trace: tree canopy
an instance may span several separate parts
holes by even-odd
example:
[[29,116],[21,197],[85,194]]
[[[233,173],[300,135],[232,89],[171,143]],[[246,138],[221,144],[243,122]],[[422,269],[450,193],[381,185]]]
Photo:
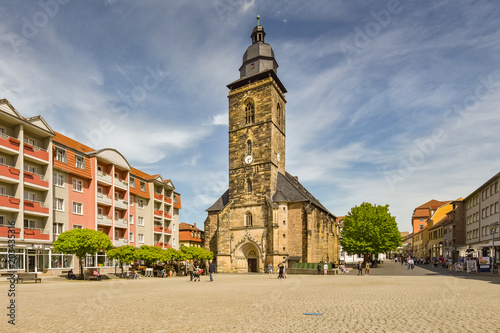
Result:
[[211,260],[215,257],[214,256],[213,252],[205,250],[204,248],[198,247],[191,247],[181,246],[179,253],[180,252],[184,254],[185,254],[183,259],[182,260],[188,259],[207,260]]
[[136,250],[137,256],[137,258],[145,261],[148,266],[154,265],[155,264],[159,261],[165,260],[164,259],[164,251],[162,248],[155,246],[142,245],[139,249]]
[[349,213],[344,217],[341,238],[341,243],[343,250],[350,254],[373,254],[384,253],[395,249],[401,245],[401,238],[395,218],[389,214],[389,206],[374,205],[365,202],[358,206],[353,207]]
[[66,254],[75,254],[79,259],[83,258],[87,255],[94,255],[100,251],[106,251],[112,248],[112,244],[110,238],[102,232],[89,229],[74,229],[66,231],[59,235],[53,246],[56,251]]

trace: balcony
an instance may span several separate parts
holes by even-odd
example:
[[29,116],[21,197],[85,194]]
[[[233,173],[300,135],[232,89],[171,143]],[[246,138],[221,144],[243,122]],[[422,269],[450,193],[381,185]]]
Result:
[[155,192],[154,193],[154,199],[158,201],[163,201],[163,195],[159,193]]
[[49,234],[45,234],[43,233],[43,229],[31,228],[25,228],[24,231],[24,238],[26,239],[45,240],[50,240],[50,236]]
[[114,180],[114,185],[119,188],[121,188],[125,190],[127,190],[128,186],[128,182],[126,180],[120,179],[115,177]]
[[172,216],[167,212],[165,212],[164,215],[164,217],[168,219],[172,219]]
[[43,163],[48,164],[49,160],[49,154],[46,150],[39,147],[30,145],[31,144],[24,143],[24,153],[26,158],[40,162],[45,162]]
[[30,187],[41,188],[47,190],[48,190],[49,183],[47,178],[42,175],[38,174],[32,173],[25,171],[24,174],[24,180],[27,186],[28,185],[35,185]]
[[117,220],[115,217],[115,227],[123,228],[127,228],[128,224],[128,221],[125,219],[118,218]]
[[170,244],[166,243],[164,243],[164,248],[169,249],[167,248],[172,248],[172,246]]
[[163,248],[163,244],[165,243],[162,242],[155,242],[154,246],[158,247]]
[[158,210],[158,209],[154,211],[154,215],[162,217],[163,216],[163,212],[162,210]]
[[115,239],[113,243],[114,246],[117,247],[125,245],[128,245],[128,239],[123,238],[121,239]]
[[0,207],[2,207],[2,210],[15,211],[19,211],[20,199],[14,197],[6,194],[0,194]]
[[25,198],[24,205],[24,211],[27,212],[31,213],[35,215],[43,216],[47,216],[49,213],[49,209],[46,204],[42,202],[36,201],[26,200]]
[[163,233],[163,227],[159,225],[155,225],[154,228],[154,232],[161,233]]
[[128,207],[128,201],[125,200],[121,198],[116,198],[115,196],[115,200],[114,203],[116,208],[125,209],[125,211]]
[[166,197],[165,202],[171,205],[172,203],[172,199],[171,198],[167,198]]
[[6,182],[11,183],[17,183],[19,182],[19,178],[20,170],[12,166],[5,164],[0,164],[0,179],[1,179]]
[[111,226],[112,224],[112,220],[110,219],[105,215],[98,214],[97,217],[97,223],[98,225],[102,225]]
[[0,150],[2,150],[7,152],[11,152],[19,153],[19,151],[20,141],[16,139],[5,134],[0,134]]
[[112,204],[112,199],[107,197],[107,196],[102,193],[97,193],[97,201],[100,205],[101,204],[108,206],[111,206]]
[[164,233],[171,234],[172,234],[172,232],[169,228],[165,227],[164,229]]
[[[0,226],[0,237],[4,237],[7,238],[9,234],[9,229],[11,229],[7,226]],[[20,237],[20,228],[14,228],[15,239],[19,239]],[[12,231],[11,234],[12,236]]]
[[110,185],[111,185],[112,181],[111,175],[108,174],[102,171],[97,171],[97,178],[98,182],[102,182],[107,184]]

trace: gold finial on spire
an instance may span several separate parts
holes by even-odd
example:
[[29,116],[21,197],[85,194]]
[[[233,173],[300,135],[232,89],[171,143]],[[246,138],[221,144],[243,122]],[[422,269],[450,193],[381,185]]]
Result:
[[258,7],[257,15],[256,19],[257,17],[257,26],[258,26],[261,24],[259,23],[260,17],[259,13],[259,9]]

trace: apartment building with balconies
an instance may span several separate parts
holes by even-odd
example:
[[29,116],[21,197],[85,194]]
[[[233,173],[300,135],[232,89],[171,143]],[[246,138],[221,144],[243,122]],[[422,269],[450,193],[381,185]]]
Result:
[[[55,133],[40,115],[25,119],[7,100],[3,99],[0,102],[0,270],[16,269],[21,270],[33,271],[50,267],[51,261],[72,264],[70,257],[59,254],[52,255],[53,229],[53,212],[52,208],[53,200],[52,173],[53,175],[52,152],[52,141]],[[17,261],[9,263],[7,259],[9,240],[8,235],[9,229],[13,230],[15,237],[13,245]],[[10,223],[14,224],[9,228]]]
[[[5,100],[0,100],[0,270],[14,269],[35,272],[63,270],[77,266],[75,257],[55,252],[52,244],[62,232],[77,228],[99,230],[108,235],[114,246],[129,245],[139,247],[143,245],[155,245],[164,248],[178,248],[178,225],[180,205],[180,195],[174,192],[175,188],[170,180],[163,180],[160,175],[151,176],[131,166],[121,153],[111,148],[96,150],[51,129],[41,117],[24,118]],[[17,262],[14,267],[9,267],[7,259],[9,221],[14,221]],[[87,256],[84,267],[110,267],[115,263],[108,259],[104,252],[93,256]]]

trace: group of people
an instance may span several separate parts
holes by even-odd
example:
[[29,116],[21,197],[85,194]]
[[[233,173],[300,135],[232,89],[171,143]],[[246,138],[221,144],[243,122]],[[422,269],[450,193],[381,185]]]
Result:
[[370,275],[370,262],[368,261],[359,261],[357,265],[358,273],[357,275],[363,275],[363,268],[364,270],[365,276]]
[[[278,263],[278,279],[286,279],[286,268],[284,260],[283,262]],[[268,269],[269,277],[270,279],[273,278],[273,266],[271,262],[269,262]]]

